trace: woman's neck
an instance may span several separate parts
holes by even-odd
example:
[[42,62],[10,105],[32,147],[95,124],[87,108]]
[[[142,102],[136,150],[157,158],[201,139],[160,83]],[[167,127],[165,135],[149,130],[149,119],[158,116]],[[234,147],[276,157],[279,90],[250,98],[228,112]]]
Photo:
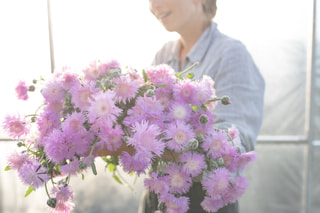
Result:
[[183,62],[185,58],[191,50],[201,36],[204,31],[210,26],[211,22],[211,20],[207,21],[200,22],[203,24],[198,24],[189,25],[189,27],[182,31],[178,32],[179,33],[181,37],[180,38],[181,47],[180,51],[179,62],[180,68],[182,68]]

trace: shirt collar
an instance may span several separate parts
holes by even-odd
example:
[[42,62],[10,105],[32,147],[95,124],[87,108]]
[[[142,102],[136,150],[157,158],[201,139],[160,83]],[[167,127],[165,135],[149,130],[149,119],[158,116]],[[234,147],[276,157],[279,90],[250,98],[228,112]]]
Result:
[[209,38],[212,38],[212,34],[213,34],[217,26],[217,25],[215,22],[211,21],[211,25],[204,31],[196,43],[191,50],[187,56],[187,57],[192,63],[199,62],[201,61],[207,51],[210,46],[210,43],[213,41]]
[[[217,25],[215,22],[211,21],[211,23],[209,27],[204,31],[194,46],[189,53],[186,58],[187,58],[193,63],[199,62],[203,58],[209,47],[212,40],[208,38],[212,37],[212,35],[217,27]],[[179,62],[179,58],[180,54],[181,44],[179,40],[176,40],[173,45],[171,57],[168,59],[168,63],[171,64],[178,64]]]

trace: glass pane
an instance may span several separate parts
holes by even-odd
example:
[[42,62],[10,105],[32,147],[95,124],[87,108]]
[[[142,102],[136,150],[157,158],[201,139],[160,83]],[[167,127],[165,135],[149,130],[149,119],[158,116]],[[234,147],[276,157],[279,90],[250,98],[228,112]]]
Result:
[[314,147],[313,152],[314,158],[313,158],[312,179],[312,191],[311,196],[312,194],[312,198],[311,205],[312,203],[311,209],[311,213],[315,213],[320,212],[320,205],[319,201],[320,193],[320,181],[319,183],[320,177],[320,171],[318,162],[320,161],[320,146],[316,146],[318,147]]
[[251,212],[268,213],[272,212],[291,213],[303,213],[304,209],[305,179],[307,154],[306,156],[307,146],[305,145],[271,144],[257,144],[256,149],[258,156],[257,161],[253,164],[245,171],[244,175],[249,178],[249,187],[248,189],[240,200],[240,212]]
[[[0,1],[0,27],[1,31],[0,44],[0,67],[1,73],[0,84],[0,88],[2,100],[0,115],[1,123],[7,113],[33,113],[37,108],[39,101],[37,97],[31,96],[28,103],[16,99],[15,88],[18,84],[19,80],[25,80],[28,85],[32,84],[33,79],[50,72],[50,65],[47,10],[46,0],[32,0],[28,1],[18,0],[11,1]],[[7,137],[1,127],[0,129],[0,137]]]
[[[266,81],[264,122],[261,131],[261,135],[304,135],[305,111],[305,98],[307,55],[307,47],[310,29],[310,9],[312,5],[312,0],[304,1],[302,5],[301,0],[272,0],[268,1],[246,0],[242,1],[234,0],[226,0],[222,1],[217,1],[218,8],[216,20],[221,31],[230,36],[239,39],[244,42],[251,53],[256,63],[260,69]],[[290,4],[290,10],[287,9]]]
[[150,65],[155,54],[165,42],[177,36],[175,33],[168,33],[165,30],[150,12],[148,1],[116,0],[118,1],[92,0],[83,1],[71,0],[68,1],[62,0],[51,1],[53,34],[57,67],[67,64],[73,66],[77,66],[87,65],[88,61],[98,59],[102,60],[115,59],[119,61],[123,66],[131,66],[137,69],[143,68]]

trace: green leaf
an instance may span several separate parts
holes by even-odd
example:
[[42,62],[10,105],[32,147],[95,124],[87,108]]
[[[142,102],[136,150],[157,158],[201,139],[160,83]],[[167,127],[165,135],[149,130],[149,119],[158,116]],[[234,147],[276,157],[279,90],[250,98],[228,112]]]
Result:
[[115,165],[111,163],[110,163],[107,165],[110,172],[114,172],[116,168],[116,165]]
[[157,88],[162,87],[166,87],[168,85],[164,84],[159,84],[154,86]]
[[97,175],[97,172],[96,167],[94,161],[94,160],[93,158],[91,164],[92,170],[94,175]]
[[148,81],[148,77],[144,69],[142,71],[143,74],[143,78],[146,83]]
[[82,178],[83,181],[85,178],[84,174],[81,174]]
[[5,167],[4,171],[8,171],[11,170],[10,166],[9,165]]
[[118,176],[114,174],[112,177],[120,184],[124,184],[122,182]]
[[31,185],[27,190],[25,196],[23,197],[27,197],[32,191],[36,191],[35,190]]

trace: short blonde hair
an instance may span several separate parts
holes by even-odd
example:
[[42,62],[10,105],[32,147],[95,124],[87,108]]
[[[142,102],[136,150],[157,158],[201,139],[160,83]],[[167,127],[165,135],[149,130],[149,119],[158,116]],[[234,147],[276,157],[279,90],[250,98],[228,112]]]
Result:
[[203,5],[203,10],[207,16],[211,19],[215,17],[217,9],[216,2],[216,0],[204,0]]

